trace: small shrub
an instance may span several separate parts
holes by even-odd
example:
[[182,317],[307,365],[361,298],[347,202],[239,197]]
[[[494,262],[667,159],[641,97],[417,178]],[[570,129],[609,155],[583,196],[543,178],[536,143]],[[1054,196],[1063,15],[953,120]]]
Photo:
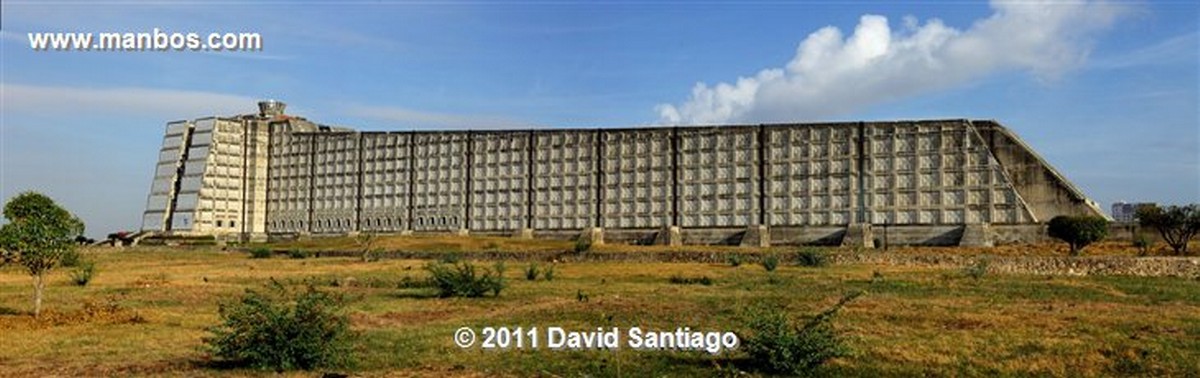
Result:
[[1077,256],[1083,248],[1092,243],[1101,240],[1107,236],[1108,230],[1108,221],[1102,217],[1092,216],[1056,216],[1050,220],[1047,230],[1049,236],[1068,243],[1071,256]]
[[775,271],[779,263],[779,259],[777,255],[773,254],[769,254],[764,256],[761,263],[765,270],[769,272]]
[[727,257],[727,261],[731,267],[737,267],[741,265],[743,261],[742,260],[742,256],[739,254],[734,253],[736,254],[732,254]]
[[250,249],[250,257],[254,259],[261,259],[270,258],[272,253],[269,249],[261,247],[257,248]]
[[545,269],[542,274],[543,274],[543,278],[547,281],[553,281],[553,280],[555,276],[555,267],[554,265],[550,265],[545,268]]
[[403,276],[397,283],[397,288],[402,289],[407,289],[428,288],[433,287],[430,280],[424,279],[415,279],[409,276]]
[[698,278],[694,277],[686,277],[678,275],[674,275],[669,278],[669,282],[672,284],[681,284],[683,285],[698,284],[706,286],[710,286],[713,284],[713,280],[707,276],[703,276]]
[[870,283],[873,284],[879,283],[883,282],[884,278],[883,274],[880,271],[877,270],[873,271],[872,276]]
[[760,308],[751,313],[747,325],[749,332],[743,332],[739,337],[745,341],[744,347],[754,366],[772,373],[803,376],[812,374],[823,364],[830,359],[845,355],[848,351],[832,326],[832,320],[838,311],[847,304],[860,296],[863,292],[854,292],[843,297],[838,303],[801,325],[797,325],[784,308]]
[[536,281],[540,273],[538,266],[536,262],[532,262],[526,267],[525,272],[525,278],[529,281]]
[[470,298],[481,297],[490,291],[494,296],[498,296],[504,285],[502,277],[503,265],[498,263],[494,269],[477,269],[475,265],[469,262],[459,262],[457,263],[429,263],[425,268],[430,274],[431,285],[437,288],[439,297],[466,297]]
[[76,249],[72,248],[65,251],[59,261],[59,265],[63,267],[75,267],[79,266],[80,262],[80,254]]
[[90,282],[91,282],[96,272],[96,266],[94,262],[90,261],[86,261],[78,264],[77,268],[70,272],[71,281],[78,286],[85,286]]
[[204,339],[208,350],[214,357],[239,365],[278,371],[288,370],[344,367],[353,364],[352,337],[342,299],[308,286],[306,290],[294,294],[277,283],[269,293],[248,290],[237,302],[221,306],[219,312],[221,323],[209,329],[212,336]]
[[589,251],[591,249],[592,245],[591,241],[584,238],[578,238],[574,246],[574,251],[578,253]]
[[288,256],[293,259],[305,259],[309,257],[309,253],[306,251],[297,249],[293,249],[288,252]]
[[828,257],[825,252],[814,248],[806,248],[797,253],[798,264],[802,266],[811,267],[822,267],[828,265]]
[[1149,249],[1152,244],[1149,238],[1143,234],[1138,233],[1133,239],[1132,242],[1132,246],[1138,249],[1138,256],[1147,256],[1149,253]]
[[974,280],[978,280],[983,278],[988,273],[990,264],[990,260],[985,258],[980,258],[963,268],[963,273]]
[[456,264],[462,260],[461,254],[457,252],[444,253],[440,258],[439,262],[446,264]]

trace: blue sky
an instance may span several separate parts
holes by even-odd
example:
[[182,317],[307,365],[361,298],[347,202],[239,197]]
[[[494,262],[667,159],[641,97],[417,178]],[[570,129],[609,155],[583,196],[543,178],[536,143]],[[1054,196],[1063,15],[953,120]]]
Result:
[[[7,1],[0,5],[0,198],[31,189],[49,194],[86,220],[91,235],[137,228],[166,121],[254,111],[254,100],[273,97],[289,103],[289,112],[322,122],[370,130],[447,129],[514,127],[597,127],[695,123],[962,118],[996,119],[1014,130],[1104,209],[1117,200],[1181,203],[1200,202],[1200,7],[1188,2],[1048,3],[923,2],[902,5],[873,2],[788,4],[580,3],[439,4],[359,2],[348,5],[330,2],[184,3],[50,3]],[[39,52],[29,49],[27,32],[147,32],[156,27],[168,32],[259,32],[265,49],[254,52]]]

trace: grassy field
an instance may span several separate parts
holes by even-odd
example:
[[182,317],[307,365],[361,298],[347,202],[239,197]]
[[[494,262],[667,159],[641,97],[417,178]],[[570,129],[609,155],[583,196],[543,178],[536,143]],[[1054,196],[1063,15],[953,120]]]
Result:
[[[30,317],[31,278],[16,267],[0,268],[0,376],[61,375],[250,375],[256,371],[213,368],[202,349],[206,328],[216,324],[218,306],[250,288],[261,288],[272,279],[292,286],[312,281],[322,289],[345,294],[360,350],[353,374],[371,376],[711,376],[749,369],[742,353],[711,355],[702,352],[613,350],[587,351],[461,349],[452,343],[452,333],[461,326],[560,327],[577,330],[611,327],[668,330],[686,326],[694,330],[742,331],[747,308],[765,304],[783,306],[800,318],[832,306],[846,291],[863,290],[868,293],[846,307],[834,322],[853,352],[830,363],[824,373],[840,376],[917,375],[1112,375],[1195,376],[1200,373],[1200,281],[1168,278],[1100,277],[1055,277],[989,274],[976,281],[960,271],[859,265],[810,268],[784,265],[771,274],[758,265],[671,263],[558,263],[554,281],[526,281],[523,276],[524,262],[508,262],[507,286],[499,298],[438,299],[427,289],[398,289],[401,281],[425,278],[424,261],[403,260],[362,261],[356,258],[251,259],[243,252],[197,249],[146,248],[85,250],[85,257],[98,262],[99,274],[86,288],[73,285],[62,268],[54,273],[47,290],[46,312],[40,321]],[[457,249],[517,248],[504,238],[471,238]],[[670,277],[711,278],[712,285],[670,283]],[[316,242],[279,248],[336,248]],[[535,243],[523,246],[532,250],[551,247]],[[408,248],[412,245],[386,245],[390,248]],[[425,240],[412,243],[453,243]]]

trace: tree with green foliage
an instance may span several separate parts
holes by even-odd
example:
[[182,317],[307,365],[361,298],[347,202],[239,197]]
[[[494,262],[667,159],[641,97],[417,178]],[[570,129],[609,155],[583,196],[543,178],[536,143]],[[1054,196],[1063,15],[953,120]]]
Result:
[[1081,250],[1090,244],[1105,238],[1108,233],[1108,221],[1102,217],[1094,216],[1056,216],[1049,221],[1048,228],[1049,236],[1059,239],[1069,244],[1071,256],[1078,256]]
[[1141,226],[1156,229],[1167,244],[1179,255],[1186,255],[1190,239],[1200,232],[1200,205],[1194,204],[1185,206],[1170,206],[1165,209],[1155,206],[1144,206],[1137,209],[1136,216]]
[[47,274],[55,267],[64,256],[72,252],[75,245],[74,238],[84,233],[84,225],[82,221],[55,203],[50,197],[34,192],[29,191],[20,194],[7,202],[4,207],[3,215],[10,222],[0,227],[0,248],[9,252],[14,260],[25,268],[33,278],[34,292],[34,317],[40,316],[41,307]]

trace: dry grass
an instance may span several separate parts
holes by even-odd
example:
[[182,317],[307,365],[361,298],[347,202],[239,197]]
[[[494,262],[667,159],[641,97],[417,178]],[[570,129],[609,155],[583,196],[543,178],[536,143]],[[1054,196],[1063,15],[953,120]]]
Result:
[[[47,315],[39,321],[28,316],[30,277],[10,266],[0,270],[0,376],[89,375],[248,375],[256,372],[210,368],[201,347],[206,328],[217,322],[217,305],[249,288],[258,288],[273,279],[292,286],[307,282],[346,294],[353,328],[362,333],[359,374],[374,376],[580,376],[705,376],[717,374],[714,365],[747,370],[737,354],[714,356],[689,352],[600,351],[578,352],[539,350],[491,352],[457,349],[450,340],[458,326],[561,326],[578,329],[606,326],[740,331],[744,309],[765,303],[782,305],[798,315],[818,312],[849,290],[867,290],[869,294],[846,308],[834,324],[846,335],[854,353],[831,363],[829,374],[855,376],[904,375],[1112,375],[1195,376],[1200,369],[1200,281],[1166,278],[988,275],[976,282],[956,271],[867,265],[806,268],[783,266],[770,275],[757,265],[678,263],[559,263],[554,281],[525,281],[521,263],[508,263],[508,287],[498,299],[436,299],[425,289],[397,289],[402,279],[422,280],[424,260],[386,260],[368,263],[353,258],[249,259],[246,253],[200,249],[134,248],[85,252],[100,266],[95,281],[85,288],[72,285],[62,271],[53,274],[47,293]],[[570,248],[570,243],[471,237],[454,245],[467,249],[508,242],[531,248]],[[448,238],[419,236],[410,242],[384,241],[404,250],[426,242],[444,246]],[[712,286],[669,284],[671,276],[713,278]],[[332,240],[314,240],[311,248],[339,248]]]

